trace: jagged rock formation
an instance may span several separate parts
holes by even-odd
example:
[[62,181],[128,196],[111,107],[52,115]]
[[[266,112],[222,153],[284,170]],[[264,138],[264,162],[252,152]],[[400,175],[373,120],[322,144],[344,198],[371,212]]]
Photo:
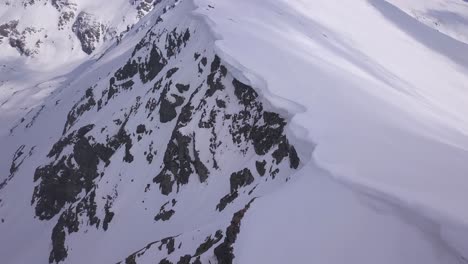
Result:
[[12,48],[16,48],[21,55],[32,56],[38,53],[42,43],[42,39],[46,36],[43,28],[39,29],[34,27],[26,27],[21,32],[18,28],[19,20],[13,20],[1,25],[0,26],[0,43],[5,42],[9,44]]
[[105,25],[101,24],[94,16],[86,12],[82,12],[78,14],[76,19],[72,27],[72,31],[75,33],[81,44],[82,49],[85,53],[90,54],[95,50],[97,44],[102,41],[102,38],[104,34],[105,29]]
[[[467,262],[463,202],[467,163],[466,116],[457,112],[466,106],[466,57],[468,48],[406,15],[386,1],[299,1],[117,0],[110,2],[82,0],[0,0],[0,124],[0,171],[0,254],[2,263],[149,263],[172,264],[291,263],[393,263],[460,264]],[[467,52],[453,55],[455,49]],[[437,71],[425,69],[426,64]]]
[[[24,117],[10,133],[13,138],[23,128],[34,132],[36,119],[47,118],[51,110],[58,107],[65,110],[61,116],[60,135],[39,151],[32,152],[35,146],[22,145],[12,160],[12,176],[1,186],[6,189],[14,175],[21,172],[21,164],[28,161],[31,155],[42,162],[36,165],[30,179],[34,181],[31,203],[36,219],[50,224],[49,241],[43,242],[52,246],[47,254],[49,263],[76,261],[79,253],[74,241],[91,241],[86,232],[91,229],[103,234],[116,232],[121,226],[115,224],[129,217],[127,210],[118,206],[127,199],[125,192],[134,192],[134,202],[144,205],[136,207],[135,216],[150,224],[152,229],[170,225],[174,231],[169,237],[153,236],[145,248],[134,253],[130,250],[125,252],[125,263],[143,263],[140,259],[155,254],[152,260],[161,263],[208,263],[209,259],[216,258],[221,263],[232,263],[234,256],[232,250],[236,235],[240,232],[241,218],[253,200],[278,184],[283,184],[299,166],[300,161],[294,146],[290,144],[285,129],[289,117],[281,115],[265,103],[258,91],[231,73],[230,68],[213,49],[213,39],[203,23],[192,18],[180,19],[178,14],[189,7],[189,2],[165,1],[141,1],[138,9],[148,13],[154,5],[161,4],[164,8],[155,9],[143,35],[125,55],[121,64],[112,65],[107,76],[101,76],[95,81],[85,75],[81,77],[88,86],[74,86],[74,97],[59,101],[51,100],[35,113]],[[80,41],[84,52],[91,54],[102,40],[106,28],[93,15],[82,12],[76,16],[72,29]],[[194,228],[212,222],[212,226],[195,235],[183,232],[177,221],[189,213],[188,207],[200,207],[200,220],[194,222]],[[203,191],[210,202],[202,204],[188,194]],[[15,23],[4,28],[2,32],[15,31]],[[194,236],[199,246],[193,251],[193,242],[188,239]],[[54,6],[61,9],[64,3],[53,1]],[[27,149],[32,149],[29,157],[24,153]]]

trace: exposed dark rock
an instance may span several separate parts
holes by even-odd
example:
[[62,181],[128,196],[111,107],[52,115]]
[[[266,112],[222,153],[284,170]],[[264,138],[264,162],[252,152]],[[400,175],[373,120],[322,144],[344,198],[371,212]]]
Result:
[[128,90],[132,88],[134,84],[135,84],[133,80],[129,80],[125,82],[121,84],[120,83],[120,87],[125,90]]
[[75,13],[77,8],[76,4],[69,0],[51,0],[51,4],[55,7],[60,14],[59,15],[59,20],[58,27],[61,31],[65,26],[75,18]]
[[174,28],[166,37],[166,43],[165,47],[167,55],[168,59],[169,58],[175,55],[180,52],[182,45],[184,45],[185,46],[187,42],[190,38],[190,33],[189,29],[186,29],[185,32],[180,34],[176,31],[178,29]]
[[141,124],[137,126],[136,133],[138,134],[142,134],[146,132],[146,126],[143,124]]
[[125,261],[125,264],[137,264],[136,261],[136,254],[131,254],[133,255],[128,256]]
[[276,160],[276,164],[278,164],[282,162],[284,158],[286,158],[289,154],[289,147],[290,147],[287,140],[285,136],[284,135],[281,139],[280,144],[279,142],[278,147],[272,154],[273,158]]
[[[76,134],[72,133],[67,137],[55,144],[48,156],[51,157],[55,155],[57,157],[62,151],[65,146],[74,143],[73,148],[73,153],[69,156],[64,156],[60,159],[48,165],[36,169],[34,176],[35,181],[41,179],[40,184],[34,188],[33,202],[36,202],[36,215],[42,220],[48,220],[55,216],[67,202],[74,202],[77,196],[83,189],[89,192],[93,185],[92,181],[98,176],[97,170],[97,166],[99,162],[99,157],[84,135],[90,131],[93,127],[93,125],[82,127]],[[73,157],[78,166],[74,166],[71,161]]]
[[11,35],[15,35],[19,34],[17,27],[19,23],[19,20],[14,20],[10,21],[1,25],[0,26],[0,40],[8,37]]
[[162,170],[153,180],[153,182],[158,183],[160,186],[161,193],[164,195],[168,195],[172,192],[174,181],[173,182],[171,175],[167,172],[169,171]]
[[207,80],[208,87],[209,87],[206,92],[205,97],[209,97],[213,96],[216,91],[220,91],[224,90],[225,87],[223,83],[222,84],[222,80],[227,74],[227,70],[225,66],[221,65],[221,60],[216,54],[215,57],[211,65],[211,73],[208,75]]
[[289,157],[290,164],[290,168],[295,169],[297,169],[300,161],[296,151],[294,147],[290,145],[288,141],[284,135],[281,139],[280,143],[278,145],[278,149],[273,152],[272,155],[275,160],[276,160],[276,164],[278,164],[282,162],[284,158]]
[[145,62],[139,65],[139,69],[140,77],[143,83],[147,83],[149,81],[153,80],[161,71],[167,63],[167,61],[163,56],[161,51],[154,43],[150,52],[149,57]]
[[290,146],[289,152],[290,164],[290,168],[295,169],[297,169],[299,167],[300,159],[298,156],[298,155],[294,146]]
[[[218,111],[214,108],[210,110],[209,115],[207,115],[206,111],[204,110],[202,114],[201,118],[199,122],[199,127],[202,128],[213,128],[215,125],[217,115]],[[208,116],[208,118],[206,117]]]
[[188,183],[189,176],[193,173],[195,167],[195,172],[200,173],[199,177],[201,181],[207,180],[206,179],[207,174],[199,158],[190,156],[190,152],[189,145],[193,143],[191,137],[184,135],[180,132],[180,128],[188,124],[192,117],[192,112],[194,108],[191,104],[191,102],[199,90],[198,87],[192,94],[187,104],[183,106],[178,118],[176,126],[173,131],[172,135],[167,147],[163,160],[164,166],[160,173],[153,179],[153,182],[158,183],[162,194],[167,195],[172,192],[173,184],[177,183],[178,186]]
[[217,98],[216,103],[217,107],[220,108],[226,108],[226,102],[222,100],[218,99]]
[[101,40],[105,27],[104,25],[100,23],[94,15],[84,12],[80,12],[77,17],[72,27],[72,30],[80,41],[82,49],[85,53],[90,54],[96,49],[97,45]]
[[176,263],[179,264],[190,264],[191,256],[187,254],[188,255],[181,256],[178,262]]
[[131,78],[137,74],[139,70],[139,64],[134,60],[129,60],[124,66],[116,71],[114,75],[118,82],[119,81],[125,80]]
[[246,168],[242,170],[232,174],[230,178],[231,193],[235,192],[236,191],[241,187],[247,186],[251,184],[254,180],[253,176],[248,168]]
[[53,249],[50,254],[49,259],[49,263],[53,263],[55,261],[59,262],[60,261],[64,260],[68,255],[68,251],[65,247],[65,238],[66,236],[63,224],[59,223],[53,228],[52,235],[52,247]]
[[173,104],[168,97],[167,93],[163,93],[161,96],[161,101],[159,113],[160,113],[160,119],[161,123],[166,123],[171,121],[177,117],[177,113],[176,108],[182,105],[184,101],[184,97],[174,94],[169,95],[172,96],[175,101]]
[[231,124],[229,129],[232,137],[233,142],[239,146],[247,142],[252,142],[252,131],[261,124],[261,121],[263,113],[263,108],[262,103],[258,100],[252,98],[256,98],[256,94],[254,90],[249,86],[242,84],[238,81],[234,80],[233,85],[235,84],[239,87],[235,88],[234,94],[235,93],[241,105],[244,106],[244,109],[235,114],[230,117],[225,117],[232,120]]
[[252,104],[258,97],[258,95],[252,87],[247,85],[240,82],[236,79],[234,79],[232,83],[233,83],[235,90],[235,94],[238,99],[242,105],[246,106],[252,106]]
[[266,169],[265,167],[267,163],[264,159],[262,162],[256,161],[256,166],[257,172],[258,172],[260,176],[264,176],[265,175]]
[[176,84],[176,87],[180,94],[181,93],[188,91],[190,89],[190,85],[188,83],[187,85],[181,84]]
[[226,235],[224,239],[223,243],[219,244],[214,250],[215,256],[219,264],[232,264],[235,257],[233,253],[233,245],[235,242],[240,231],[241,222],[246,213],[254,199],[253,199],[241,210],[235,213],[231,221],[231,224],[227,227],[226,231]]
[[210,237],[212,236],[207,237],[203,243],[197,248],[194,256],[192,257],[197,257],[208,251],[208,250],[220,241],[223,237],[223,232],[220,230],[218,230],[215,234],[214,238]]
[[154,7],[154,6],[160,2],[162,1],[160,0],[141,0],[137,1],[132,2],[134,3],[139,2],[137,7],[138,13],[138,17],[141,18],[151,11]]
[[248,193],[248,195],[252,195],[252,194],[258,186],[258,184],[252,188]]
[[164,210],[160,211],[155,217],[155,221],[161,221],[159,220],[165,221],[169,220],[175,213],[175,211],[171,209],[171,210],[166,211]]
[[205,57],[204,56],[201,60],[202,65],[205,66],[207,65],[207,58]]
[[175,238],[177,237],[168,237],[166,238],[152,242],[148,244],[143,248],[133,253],[126,258],[125,263],[134,264],[132,263],[137,263],[136,261],[137,257],[141,256],[142,255],[153,246],[157,245],[158,250],[161,251],[165,245],[166,250],[167,250],[166,254],[168,255],[172,254],[175,250]]
[[[187,184],[189,177],[193,172],[191,164],[192,162],[190,154],[189,145],[191,142],[191,137],[182,135],[179,131],[175,130],[172,138],[168,145],[166,152],[164,156],[164,163],[165,167],[158,176],[156,176],[154,180],[156,183],[160,183],[161,190],[163,191],[162,184],[169,185],[167,181],[176,182],[178,185],[183,184]],[[170,190],[167,185],[163,194],[169,194],[172,190],[172,184],[170,184]],[[171,173],[174,177],[174,180],[171,180]]]
[[208,178],[209,174],[209,170],[208,169],[199,158],[199,151],[196,150],[195,145],[195,137],[193,140],[193,146],[194,158],[193,163],[195,170],[195,171],[199,176],[200,183],[201,182],[205,182]]
[[31,156],[35,148],[36,147],[32,147],[29,151],[29,154],[25,155],[25,153],[24,153],[26,145],[22,145],[18,147],[18,148],[13,155],[13,156],[9,171],[10,175],[0,182],[0,190],[1,190],[6,186],[8,182],[12,180],[19,168],[23,163],[26,159],[26,158]]
[[279,168],[276,168],[276,169],[270,172],[270,176],[271,175],[274,180],[276,176],[280,171]]
[[48,157],[50,158],[54,156],[56,160],[66,146],[71,144],[75,142],[77,138],[81,138],[82,137],[94,128],[94,125],[88,125],[83,127],[82,127],[78,130],[67,135],[66,137],[62,137],[59,141],[55,143],[49,152],[47,156]]
[[[146,156],[146,159],[150,165],[152,162],[154,157],[157,153],[155,150],[153,153],[153,143],[154,145],[153,141],[152,141],[149,146],[149,150]],[[154,152],[154,156],[153,154]]]
[[166,245],[167,253],[168,255],[175,251],[175,238],[173,237],[168,237],[163,239],[162,239],[158,248],[160,251],[164,245],[165,247]]
[[68,251],[65,245],[65,241],[66,235],[74,232],[78,232],[79,228],[79,223],[78,216],[84,214],[88,217],[89,224],[94,225],[99,226],[99,220],[96,216],[95,192],[93,190],[88,196],[79,203],[76,207],[65,210],[61,215],[57,223],[54,227],[52,233],[52,250],[49,257],[49,261],[50,263],[63,261],[68,255]]
[[110,100],[114,95],[118,93],[118,87],[115,83],[115,79],[113,76],[111,79],[110,77],[109,84],[109,88],[107,96],[107,100]]
[[190,100],[187,104],[183,106],[181,111],[179,115],[178,122],[178,126],[182,127],[187,125],[192,119],[194,107],[192,105]]
[[175,68],[171,68],[171,69],[167,71],[166,76],[167,79],[169,79],[180,69],[176,67]]
[[22,31],[20,32],[16,30],[16,21],[11,21],[8,23],[2,25],[3,34],[8,33],[8,38],[4,37],[5,36],[0,35],[0,43],[2,43],[4,38],[8,40],[9,45],[17,50],[20,55],[33,56],[39,53],[39,49],[43,43],[40,39],[35,42],[31,43],[28,41],[31,37],[36,36],[36,38],[39,34],[43,34],[44,29],[40,29],[33,27],[27,27]]
[[222,211],[226,208],[226,206],[234,201],[238,196],[238,191],[235,191],[235,192],[227,194],[227,195],[220,199],[220,201],[216,207],[217,210],[221,212]]
[[31,128],[34,124],[37,119],[44,109],[45,107],[45,105],[41,105],[29,122],[24,126],[27,128]]
[[108,201],[105,206],[105,216],[103,222],[103,228],[106,232],[107,231],[109,223],[111,222],[115,214],[113,214],[115,213],[110,211],[111,207],[111,205]]
[[269,112],[263,112],[263,125],[257,125],[253,127],[250,135],[254,146],[255,152],[259,155],[264,155],[269,152],[271,148],[275,145],[279,143],[283,135],[283,131],[286,123],[277,113]]
[[77,119],[81,116],[86,112],[91,110],[96,104],[96,100],[95,102],[92,86],[86,90],[85,95],[85,96],[81,98],[79,102],[75,104],[68,114],[66,122],[64,127],[63,134],[65,134],[70,127],[73,126]]

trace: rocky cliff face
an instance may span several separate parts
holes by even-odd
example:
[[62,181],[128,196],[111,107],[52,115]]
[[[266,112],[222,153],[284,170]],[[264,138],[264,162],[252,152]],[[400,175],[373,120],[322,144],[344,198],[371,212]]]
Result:
[[[468,46],[452,37],[465,36],[456,26],[468,12],[466,1],[425,0],[314,1],[234,0],[0,0],[0,263],[156,263],[163,264],[268,263],[380,263],[466,264],[468,257],[466,198],[468,161],[467,83]],[[420,18],[413,10],[433,10]],[[442,18],[437,26],[425,18]]]
[[[9,176],[0,185],[2,228],[8,228],[15,220],[9,216],[10,193],[15,190],[15,181],[20,178],[29,182],[31,187],[24,195],[30,198],[30,205],[21,209],[33,212],[32,223],[46,226],[43,236],[49,238],[40,242],[48,249],[38,253],[37,257],[50,263],[79,263],[100,260],[104,262],[151,263],[231,263],[235,257],[233,249],[243,216],[254,199],[285,183],[300,165],[300,159],[286,132],[289,118],[273,107],[231,66],[213,49],[214,40],[203,21],[186,14],[191,7],[190,2],[167,1],[141,1],[137,4],[140,16],[150,12],[144,25],[140,29],[140,36],[123,42],[128,48],[119,59],[111,63],[96,64],[95,68],[84,73],[66,89],[52,95],[42,106],[26,115],[12,128],[9,138],[18,142],[23,138],[38,135],[38,139],[28,139],[13,154]],[[107,27],[90,14],[81,12],[75,15],[61,13],[62,28],[73,20],[72,29],[80,41],[84,52],[91,54],[103,39]],[[2,27],[0,34],[10,37],[17,32],[15,22]],[[99,236],[100,258],[87,252]],[[52,1],[57,10],[71,10],[66,1]],[[120,252],[115,252],[105,245],[113,240],[119,242]],[[115,47],[100,59],[122,51],[123,47]],[[44,133],[45,120],[56,120]],[[120,241],[128,238],[132,243]]]
[[43,42],[42,39],[47,37],[43,28],[27,27],[22,30],[18,29],[19,20],[13,20],[6,23],[0,25],[0,45],[4,42],[17,50],[20,55],[32,56],[38,53],[40,49]]
[[98,21],[96,17],[90,14],[85,12],[78,13],[78,15],[72,27],[72,31],[75,33],[81,44],[82,49],[84,53],[91,54],[95,50],[97,45],[101,42],[106,29],[106,26]]

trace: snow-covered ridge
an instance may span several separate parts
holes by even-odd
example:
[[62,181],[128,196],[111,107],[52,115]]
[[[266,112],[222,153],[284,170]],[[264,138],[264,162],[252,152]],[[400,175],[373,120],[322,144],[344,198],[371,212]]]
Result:
[[[184,263],[188,260],[205,263],[214,259],[233,260],[232,248],[241,220],[254,198],[273,191],[286,183],[300,166],[300,159],[285,130],[290,117],[281,115],[247,83],[231,74],[232,69],[213,50],[213,40],[206,26],[189,14],[195,8],[190,1],[167,1],[147,16],[116,45],[108,49],[97,61],[89,61],[59,82],[48,82],[53,92],[41,98],[40,104],[15,121],[2,141],[6,149],[1,154],[9,163],[0,168],[8,175],[0,182],[2,233],[8,238],[17,237],[3,248],[1,254],[11,263],[23,263],[35,259],[42,263],[74,263],[91,262],[114,263],[121,260],[131,263],[144,263],[151,259]],[[21,255],[15,254],[32,236],[35,247]],[[13,221],[19,214],[21,221]]]
[[[327,1],[281,1],[267,4],[244,1],[233,3],[226,1],[217,2],[211,10],[205,1],[194,1],[200,6],[196,13],[207,19],[215,32],[219,53],[244,73],[257,88],[261,88],[269,101],[295,114],[292,125],[298,127],[296,136],[302,139],[306,138],[316,146],[313,159],[317,165],[349,185],[406,209],[439,227],[441,240],[466,258],[468,250],[462,236],[468,232],[468,217],[464,202],[468,181],[466,174],[468,169],[467,70],[467,46],[429,29],[397,9],[407,10],[410,6],[400,1],[396,7],[384,1],[346,1],[338,3]],[[466,3],[454,1],[429,1],[428,6],[441,6],[451,10],[461,7],[458,11],[466,15]],[[244,13],[244,16],[231,16],[236,13]],[[444,33],[450,35],[449,27]]]
[[466,66],[463,57],[449,51],[467,54],[466,47],[433,30],[384,1],[248,1],[156,0],[157,5],[120,39],[94,51],[92,59],[81,53],[70,67],[20,81],[25,65],[6,56],[2,86],[12,88],[13,94],[2,94],[0,121],[9,125],[0,136],[1,152],[0,177],[0,254],[10,263],[41,262],[162,263],[300,263],[305,261],[326,263],[466,263],[467,212],[464,208],[468,166]]

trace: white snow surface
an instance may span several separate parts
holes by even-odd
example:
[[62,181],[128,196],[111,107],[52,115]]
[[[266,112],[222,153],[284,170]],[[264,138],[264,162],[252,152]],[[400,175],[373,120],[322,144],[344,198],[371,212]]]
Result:
[[[262,88],[262,92],[269,101],[295,114],[291,131],[298,138],[309,140],[317,144],[312,157],[314,162],[334,177],[354,187],[359,186],[406,208],[410,212],[435,222],[440,236],[464,257],[468,258],[468,211],[466,206],[468,183],[468,87],[467,62],[468,46],[422,24],[399,9],[412,8],[411,1],[394,1],[398,6],[382,1],[330,1],[326,0],[268,1],[194,1],[201,7],[195,12],[205,18],[218,36],[217,49],[257,87]],[[239,263],[285,263],[285,259],[275,257],[288,251],[310,255],[312,249],[318,255],[329,256],[317,247],[323,239],[310,230],[310,235],[319,241],[301,241],[308,229],[333,229],[356,220],[349,228],[361,228],[360,235],[375,232],[373,224],[369,224],[371,216],[354,213],[332,216],[342,218],[344,222],[335,223],[326,221],[317,226],[305,220],[277,220],[260,230],[268,228],[271,238],[264,233],[256,234],[254,230],[261,223],[269,222],[281,212],[274,199],[281,199],[286,215],[290,209],[299,214],[294,216],[310,220],[322,217],[322,210],[342,211],[361,208],[355,204],[338,203],[330,193],[332,204],[309,205],[320,189],[313,180],[305,180],[301,185],[273,197],[270,210],[261,209],[265,214],[253,211],[248,222],[255,226],[247,228],[247,240],[261,237],[245,247],[255,251],[258,245],[274,239],[285,223],[300,227],[297,233],[285,235],[284,243],[270,244],[253,260],[247,259]],[[389,251],[395,247],[400,250],[415,243],[409,240],[402,244],[393,239],[412,238],[403,231],[405,226],[397,233],[389,227],[382,236],[373,237],[370,244],[388,241]],[[403,254],[399,260],[388,258],[388,262],[380,262],[371,258],[355,258],[349,263],[431,263],[420,259],[412,259]],[[461,1],[414,1],[429,6],[449,6],[451,10],[461,5],[465,11],[468,3]],[[344,245],[359,255],[372,250],[363,245],[356,246],[362,239],[351,233],[349,242]],[[327,262],[326,258],[311,258],[326,263],[343,263],[347,256],[346,252]],[[338,250],[335,243],[347,239],[335,234],[329,250]],[[386,225],[379,219],[375,219],[383,230]],[[339,190],[331,189],[339,201]],[[300,202],[299,209],[288,207]],[[432,263],[449,263],[440,260]],[[387,248],[384,244],[373,246]]]
[[[255,200],[242,222],[240,235],[235,245],[235,263],[331,263],[389,263],[468,263],[468,87],[468,2],[460,0],[367,0],[192,0],[195,10],[182,10],[188,17],[202,23],[215,38],[214,49],[229,65],[236,78],[250,82],[268,103],[293,116],[287,133],[294,137],[299,154],[306,163],[291,182],[278,190]],[[91,72],[97,56],[91,58],[52,47],[41,57],[33,59],[18,57],[10,50],[0,52],[0,142],[6,142],[9,129],[27,111],[43,103],[44,98],[59,87],[66,87],[82,72]],[[35,239],[24,253],[6,252],[14,263],[33,259],[48,249]],[[51,228],[48,223],[39,223],[24,231],[45,239],[49,234],[37,228]],[[120,48],[103,57],[102,66],[120,58],[125,48]],[[8,168],[11,152],[1,154],[1,172]],[[115,11],[126,12],[118,5],[112,5],[103,16],[109,18]],[[124,47],[142,36],[141,32],[123,39]],[[14,211],[22,223],[33,214]],[[121,240],[126,234],[115,234],[103,240],[102,245],[116,237]],[[90,1],[84,1],[87,9],[102,12]],[[100,252],[95,254],[97,259],[106,261],[112,259]],[[117,249],[139,248],[131,240],[128,247],[120,245]],[[92,250],[93,245],[80,245],[79,249]],[[0,13],[0,18],[10,17],[16,15]],[[73,255],[73,263],[79,263],[79,257]],[[10,243],[0,238],[0,245]],[[101,248],[105,253],[113,250],[109,248]],[[195,191],[184,194],[198,196]],[[50,60],[57,64],[46,66]],[[175,231],[156,231],[163,234]],[[29,204],[29,196],[22,199]],[[125,220],[117,226],[125,227]],[[125,6],[130,1],[120,1]]]
[[465,1],[442,0],[436,1],[412,0],[413,1],[397,0],[389,0],[388,2],[395,4],[407,13],[423,23],[453,38],[466,43],[468,42],[468,30],[466,26],[468,25],[468,7]]

